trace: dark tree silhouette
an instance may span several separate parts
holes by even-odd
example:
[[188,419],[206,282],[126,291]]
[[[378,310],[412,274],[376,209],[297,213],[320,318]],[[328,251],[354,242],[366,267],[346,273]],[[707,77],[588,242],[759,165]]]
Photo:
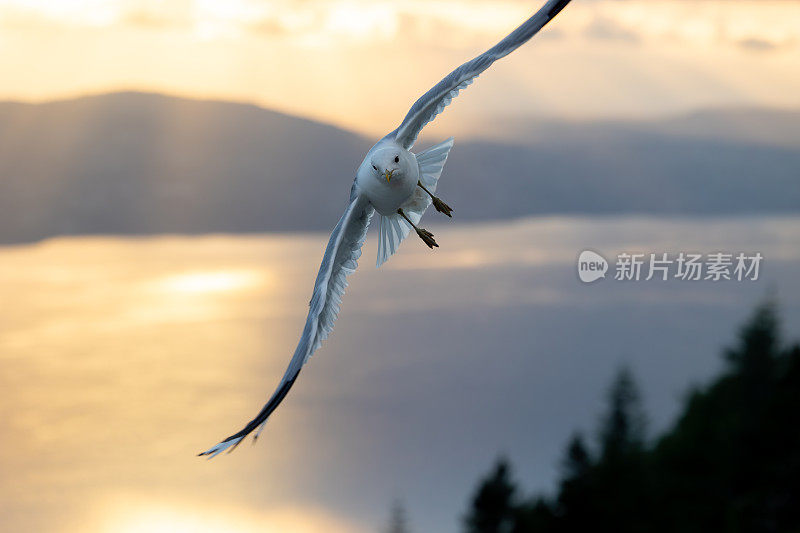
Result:
[[568,444],[562,467],[562,479],[558,496],[556,511],[561,520],[561,530],[584,531],[591,529],[597,518],[597,514],[594,508],[595,497],[593,493],[595,484],[594,465],[581,435],[576,433]]
[[641,405],[641,397],[629,367],[621,367],[609,391],[607,411],[600,429],[600,457],[589,475],[592,483],[598,489],[591,492],[592,513],[588,515],[598,523],[605,524],[618,533],[645,531],[649,517],[649,498],[648,475],[646,468],[644,433],[645,419]]
[[596,452],[589,450],[580,434],[573,437],[566,448],[558,491],[553,499],[540,496],[515,502],[515,489],[508,479],[508,465],[503,462],[483,483],[476,496],[471,517],[494,517],[492,522],[475,520],[469,532],[566,533],[594,530],[621,532],[686,533],[767,533],[800,532],[800,346],[782,348],[775,304],[769,301],[757,308],[752,318],[741,328],[737,344],[724,352],[726,366],[722,374],[708,385],[691,391],[674,426],[651,444],[646,441],[639,394],[630,371],[623,367],[610,387],[607,412],[602,416]]
[[644,435],[645,419],[641,405],[641,396],[629,368],[625,365],[619,371],[609,391],[608,401],[609,407],[600,430],[601,461],[612,462],[624,459],[627,454],[641,451],[644,443]]
[[779,339],[777,314],[774,302],[768,302],[757,309],[752,319],[741,329],[738,344],[725,353],[728,366],[725,374],[704,390],[696,390],[691,393],[685,411],[672,431],[662,438],[654,452],[655,466],[661,477],[658,497],[671,503],[664,511],[663,522],[665,530],[699,531],[800,531],[800,397],[800,366],[796,348],[781,350]]
[[543,497],[534,498],[529,502],[523,502],[514,510],[514,519],[511,533],[524,533],[542,531],[551,531],[554,527],[556,523],[556,517],[554,513],[552,505]]
[[510,533],[514,526],[516,508],[515,506],[516,488],[511,478],[510,466],[506,458],[499,458],[493,470],[479,485],[473,498],[471,507],[464,521],[466,533]]
[[388,526],[386,530],[389,533],[409,533],[407,513],[404,505],[398,499],[392,506]]

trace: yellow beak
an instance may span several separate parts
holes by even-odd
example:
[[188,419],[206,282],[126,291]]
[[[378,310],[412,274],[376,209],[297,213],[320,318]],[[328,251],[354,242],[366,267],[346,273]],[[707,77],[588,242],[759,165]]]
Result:
[[386,170],[385,173],[385,175],[387,183],[389,183],[394,171],[395,170]]

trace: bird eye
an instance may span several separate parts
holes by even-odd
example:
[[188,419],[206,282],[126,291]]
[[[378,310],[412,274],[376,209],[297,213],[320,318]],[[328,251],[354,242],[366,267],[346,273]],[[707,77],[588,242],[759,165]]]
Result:
[[372,168],[377,171],[378,170],[376,166],[374,165],[372,165]]
[[395,163],[398,163],[399,161],[399,156],[396,156],[394,160]]

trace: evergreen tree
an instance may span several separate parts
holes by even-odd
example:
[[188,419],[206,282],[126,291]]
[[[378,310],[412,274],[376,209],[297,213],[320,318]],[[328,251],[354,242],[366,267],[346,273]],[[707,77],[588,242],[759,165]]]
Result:
[[646,468],[644,435],[645,419],[641,405],[641,396],[629,367],[621,367],[608,392],[608,407],[600,429],[600,454],[591,474],[592,481],[598,489],[591,493],[591,509],[595,512],[589,515],[596,523],[601,523],[618,533],[644,531],[649,517],[651,500],[648,476]]
[[758,308],[749,322],[741,329],[738,344],[724,353],[729,364],[728,372],[704,390],[697,390],[692,393],[683,414],[674,428],[661,439],[654,455],[662,478],[660,498],[669,502],[669,507],[665,508],[662,522],[673,530],[692,531],[792,531],[800,529],[798,477],[800,472],[800,397],[796,375],[800,366],[793,354],[795,350],[780,350],[777,315],[774,302],[768,302]]
[[768,300],[757,308],[750,321],[740,330],[738,347],[726,350],[726,358],[733,367],[734,373],[749,379],[768,379],[779,350],[779,324],[775,301]]
[[597,518],[593,508],[594,504],[593,485],[594,465],[581,435],[576,433],[569,442],[562,463],[562,479],[557,501],[557,514],[560,519],[562,531],[585,531],[591,529]]
[[472,500],[471,507],[464,521],[466,533],[509,533],[513,530],[515,518],[515,507],[516,487],[511,478],[510,466],[506,458],[499,458],[493,470],[480,484]]
[[514,519],[511,533],[546,533],[554,530],[557,522],[557,518],[552,507],[544,497],[536,497],[517,506],[514,512]]
[[800,346],[781,348],[777,315],[773,301],[760,306],[740,331],[737,344],[725,352],[726,371],[706,387],[693,390],[674,426],[663,434],[654,447],[647,444],[644,431],[645,421],[640,404],[640,397],[631,373],[623,367],[609,390],[607,411],[601,419],[597,451],[591,454],[580,435],[575,435],[566,447],[558,493],[552,500],[540,496],[517,504],[508,464],[501,460],[492,473],[481,483],[466,521],[468,533],[566,533],[591,531],[689,533],[767,533],[800,532]]
[[389,522],[387,529],[387,533],[409,533],[408,523],[406,510],[402,503],[398,500],[392,505]]
[[621,367],[610,389],[608,398],[609,406],[600,431],[601,460],[605,462],[624,460],[626,455],[635,452],[641,451],[644,443],[644,435],[645,419],[640,402],[640,395],[629,367]]

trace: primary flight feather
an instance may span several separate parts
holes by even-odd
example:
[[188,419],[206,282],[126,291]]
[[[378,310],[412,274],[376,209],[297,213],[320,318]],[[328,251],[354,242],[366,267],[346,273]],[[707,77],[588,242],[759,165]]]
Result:
[[433,235],[417,225],[431,202],[436,210],[450,217],[453,209],[433,194],[453,142],[452,138],[417,154],[410,151],[421,130],[430,122],[470,83],[497,60],[507,55],[530,39],[568,4],[571,0],[549,0],[540,10],[496,45],[472,60],[458,67],[416,101],[398,128],[384,137],[369,150],[357,171],[346,210],[332,232],[316,279],[306,322],[298,346],[278,387],[258,414],[242,429],[199,455],[211,458],[225,450],[231,450],[254,430],[256,439],[268,418],[286,396],[307,360],[328,336],[338,315],[342,297],[347,284],[346,277],[355,271],[369,224],[375,212],[379,213],[378,267],[389,258],[412,229],[431,248],[438,247]]

